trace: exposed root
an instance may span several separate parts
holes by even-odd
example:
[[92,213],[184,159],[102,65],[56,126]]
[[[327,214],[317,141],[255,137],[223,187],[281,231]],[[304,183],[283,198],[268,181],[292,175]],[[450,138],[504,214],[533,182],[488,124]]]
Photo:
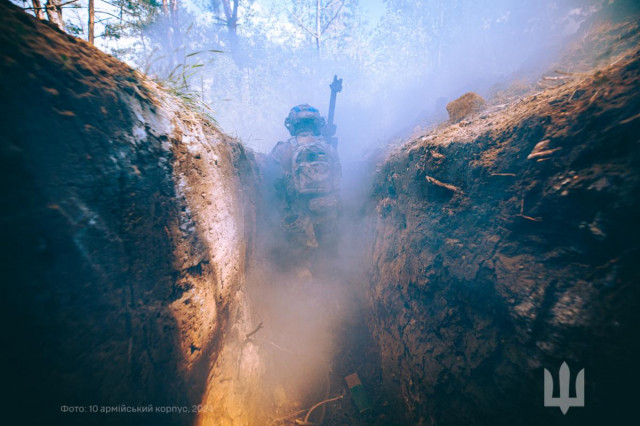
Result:
[[515,216],[520,217],[522,217],[521,218],[536,222],[541,222],[542,220],[542,218],[536,218],[526,215],[523,214],[524,206],[524,199],[521,200],[520,213]]
[[310,408],[305,417],[303,421],[296,420],[296,424],[303,425],[313,425],[316,423],[313,423],[309,422],[309,418],[312,412],[317,408],[323,405],[343,398],[345,396],[341,394],[335,397],[324,400],[316,404]]

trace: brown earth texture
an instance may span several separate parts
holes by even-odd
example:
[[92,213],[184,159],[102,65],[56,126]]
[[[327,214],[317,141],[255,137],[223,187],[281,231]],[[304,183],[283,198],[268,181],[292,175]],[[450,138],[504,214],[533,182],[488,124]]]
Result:
[[[2,297],[6,328],[3,363],[9,382],[6,419],[21,418],[20,424],[192,424],[199,415],[224,419],[251,389],[248,385],[236,392],[231,384],[219,386],[217,404],[203,414],[197,410],[210,386],[209,374],[220,376],[226,337],[249,325],[245,316],[244,271],[253,246],[255,167],[252,154],[141,75],[115,59],[2,1],[0,7],[1,114],[0,162],[2,166],[0,218],[2,233]],[[123,411],[151,406],[164,411],[148,414]],[[252,410],[241,410],[235,421],[248,421]],[[112,412],[88,413],[89,406],[108,407]],[[67,407],[84,407],[85,412],[65,413]],[[172,407],[185,408],[180,412],[165,412]]]

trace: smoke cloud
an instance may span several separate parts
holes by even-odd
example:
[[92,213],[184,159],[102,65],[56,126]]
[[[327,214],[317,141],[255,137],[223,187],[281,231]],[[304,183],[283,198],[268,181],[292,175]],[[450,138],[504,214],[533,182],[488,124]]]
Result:
[[[217,2],[189,0],[180,14],[180,59],[190,66],[201,65],[189,78],[190,89],[201,95],[224,130],[258,151],[268,152],[277,141],[288,137],[283,122],[291,106],[308,102],[327,114],[329,96],[328,86],[334,74],[344,79],[344,90],[338,97],[336,116],[341,156],[345,159],[360,156],[371,147],[407,133],[413,126],[446,117],[443,104],[470,90],[489,97],[497,86],[540,72],[553,60],[568,38],[578,30],[580,23],[601,6],[599,1],[556,0],[426,1],[391,0],[372,5],[348,0],[323,35],[319,54],[305,23],[313,22],[313,9],[295,6],[306,2],[258,0],[240,3],[237,35],[232,39],[228,29],[220,21],[220,9],[211,6]],[[155,50],[149,73],[166,76],[172,66],[166,61],[173,53]],[[157,41],[172,30],[168,19],[149,28],[147,35]],[[209,53],[210,49],[225,53]]]
[[162,79],[182,78],[201,103],[209,105],[222,130],[241,139],[249,148],[268,154],[277,141],[290,137],[283,124],[291,106],[308,103],[327,113],[332,75],[343,78],[343,91],[338,96],[336,120],[343,171],[341,241],[339,260],[315,264],[312,281],[303,267],[278,268],[288,259],[272,187],[264,187],[259,234],[262,257],[254,266],[248,283],[257,321],[265,326],[253,339],[260,345],[267,372],[265,383],[265,406],[287,407],[297,400],[309,405],[329,396],[332,387],[330,374],[338,349],[364,330],[355,328],[345,337],[341,324],[357,322],[363,303],[361,292],[364,243],[361,208],[369,187],[371,166],[363,159],[392,140],[406,137],[418,126],[427,126],[447,118],[444,105],[470,90],[488,98],[515,81],[533,81],[558,55],[587,18],[599,9],[602,2],[570,0],[456,0],[388,0],[364,7],[364,2],[345,1],[342,9],[330,9],[318,24],[326,29],[318,44],[313,38],[313,2],[254,0],[240,3],[235,33],[225,24],[220,3],[193,0],[186,2],[178,21],[165,19],[148,28],[144,36],[165,48],[130,60]]

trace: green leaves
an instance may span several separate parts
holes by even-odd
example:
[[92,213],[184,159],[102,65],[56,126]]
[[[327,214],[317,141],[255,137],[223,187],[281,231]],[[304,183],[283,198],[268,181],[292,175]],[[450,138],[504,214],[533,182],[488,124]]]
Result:
[[[225,53],[219,50],[209,49],[192,52],[184,55],[183,62],[175,65],[165,77],[154,76],[153,80],[165,89],[169,93],[181,99],[183,103],[196,112],[201,114],[212,122],[216,124],[218,123],[212,115],[213,111],[204,99],[204,94],[202,90],[199,92],[192,87],[191,83],[194,77],[203,70],[206,64],[201,62],[189,63],[189,58],[194,58],[199,55],[210,53]],[[207,62],[211,61],[210,57]],[[162,59],[163,57],[157,58]]]

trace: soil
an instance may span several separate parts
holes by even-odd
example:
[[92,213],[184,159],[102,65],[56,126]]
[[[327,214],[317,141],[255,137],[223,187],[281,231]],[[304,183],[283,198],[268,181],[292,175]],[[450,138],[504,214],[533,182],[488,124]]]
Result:
[[456,123],[467,117],[471,116],[472,114],[481,112],[486,107],[486,102],[480,95],[470,92],[463,95],[457,99],[448,103],[446,106],[447,111],[449,115],[449,119],[452,123]]
[[[255,165],[251,153],[193,113],[146,78],[115,59],[2,1],[0,5],[0,71],[2,75],[0,125],[3,130],[0,159],[2,165],[0,222],[2,230],[3,312],[8,323],[3,361],[11,393],[5,403],[28,424],[192,424],[209,386],[210,365],[218,361],[232,328],[245,325],[243,288],[246,259],[251,255],[255,222],[253,199]],[[187,407],[187,413],[155,412],[166,407]],[[83,407],[84,412],[64,412],[66,406]],[[119,411],[152,407],[152,413]],[[235,403],[223,398],[223,406]],[[230,386],[219,390],[229,394]]]
[[[601,40],[607,65],[589,71],[549,73],[559,79],[544,79],[525,96],[494,98],[486,111],[457,124],[444,124],[421,134],[389,153],[379,166],[370,209],[369,227],[374,233],[370,251],[369,322],[381,356],[383,384],[388,394],[400,394],[414,424],[440,425],[469,424],[623,424],[633,411],[640,350],[635,330],[640,319],[639,267],[640,165],[640,53],[637,49],[638,27],[637,22],[593,24],[599,36],[589,33],[586,41]],[[543,405],[543,368],[556,373],[564,360],[569,364],[574,378],[580,368],[586,370],[585,408],[571,408],[567,415]],[[589,64],[580,48],[568,54],[576,63]]]

